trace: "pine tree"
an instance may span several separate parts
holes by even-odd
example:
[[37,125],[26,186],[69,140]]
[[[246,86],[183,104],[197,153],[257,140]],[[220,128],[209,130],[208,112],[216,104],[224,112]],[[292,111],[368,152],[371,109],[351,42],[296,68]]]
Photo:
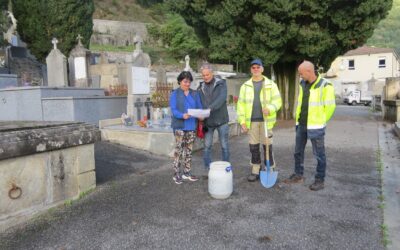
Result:
[[17,30],[23,41],[27,43],[28,47],[33,55],[39,60],[44,62],[52,47],[51,41],[53,37],[57,38],[59,42],[57,46],[66,57],[77,42],[76,39],[79,33],[83,38],[82,42],[88,48],[93,25],[92,16],[94,9],[94,5],[93,0],[82,0],[78,1],[66,0],[12,0],[13,11],[18,23]]
[[305,59],[311,61],[327,70],[334,58],[365,43],[372,34],[378,22],[386,16],[392,5],[392,0],[358,0],[354,1],[342,0],[329,0],[325,1],[309,0],[224,0],[220,1],[208,0],[166,0],[171,9],[182,15],[189,25],[193,26],[204,44],[210,51],[209,58],[229,61],[236,60],[248,62],[253,58],[259,57],[267,64],[273,65],[279,87],[284,97],[283,117],[290,118],[293,112],[296,81],[296,69],[298,64]]

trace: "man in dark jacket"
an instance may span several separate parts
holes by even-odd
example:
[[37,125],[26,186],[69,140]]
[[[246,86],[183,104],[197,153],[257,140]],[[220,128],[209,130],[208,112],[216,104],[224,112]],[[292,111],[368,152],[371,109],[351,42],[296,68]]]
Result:
[[203,156],[205,168],[209,169],[211,161],[214,130],[217,130],[221,147],[223,161],[229,161],[229,147],[228,143],[229,133],[229,126],[228,124],[229,120],[227,108],[227,89],[226,80],[215,77],[214,76],[212,68],[210,64],[204,64],[200,69],[204,81],[200,82],[198,89],[204,109],[211,109],[210,115],[204,122],[207,129],[204,140],[204,154]]

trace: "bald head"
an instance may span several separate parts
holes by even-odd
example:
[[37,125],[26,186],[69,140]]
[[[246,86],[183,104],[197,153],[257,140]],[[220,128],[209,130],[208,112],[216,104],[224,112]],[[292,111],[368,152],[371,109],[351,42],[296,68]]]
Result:
[[317,76],[315,73],[315,69],[314,64],[309,61],[304,61],[299,65],[298,70],[300,77],[304,79],[305,81],[309,83],[313,83],[317,78]]

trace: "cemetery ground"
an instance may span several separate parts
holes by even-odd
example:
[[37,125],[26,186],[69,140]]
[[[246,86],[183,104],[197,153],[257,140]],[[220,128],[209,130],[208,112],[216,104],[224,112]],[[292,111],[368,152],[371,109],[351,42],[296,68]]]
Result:
[[[231,162],[234,170],[234,192],[227,200],[217,200],[210,197],[207,191],[207,181],[203,178],[196,182],[177,185],[172,181],[171,159],[105,142],[96,143],[97,188],[76,201],[67,202],[62,206],[50,210],[25,224],[17,226],[0,235],[0,249],[375,249],[383,249],[388,237],[383,217],[380,167],[389,167],[382,161],[385,151],[378,150],[380,144],[399,146],[399,141],[381,141],[381,134],[390,133],[389,124],[379,121],[379,115],[370,111],[367,107],[357,107],[339,106],[333,119],[328,126],[326,138],[327,163],[328,167],[325,188],[317,192],[309,191],[308,186],[314,181],[315,165],[309,141],[307,145],[305,163],[305,184],[290,185],[281,182],[293,172],[294,126],[293,121],[279,121],[274,136],[274,150],[279,172],[279,183],[269,190],[264,188],[258,183],[249,183],[246,178],[249,172],[250,155],[246,136],[233,137],[230,141],[231,151]],[[201,176],[207,174],[202,168],[202,152],[195,152],[193,160],[193,172]],[[220,158],[218,144],[214,148],[215,159]],[[389,158],[398,163],[398,154]],[[398,199],[398,192],[396,197],[385,197],[385,199]],[[389,248],[400,247],[388,244]]]

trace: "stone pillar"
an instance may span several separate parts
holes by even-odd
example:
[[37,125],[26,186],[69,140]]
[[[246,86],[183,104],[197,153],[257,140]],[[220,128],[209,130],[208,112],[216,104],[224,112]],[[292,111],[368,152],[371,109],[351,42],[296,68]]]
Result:
[[386,100],[393,100],[397,99],[397,96],[400,90],[400,78],[398,77],[389,77],[391,78],[386,78],[385,99]]
[[77,38],[78,43],[71,52],[68,60],[70,72],[70,86],[80,87],[82,88],[86,88],[90,86],[88,72],[89,64],[88,64],[90,56],[90,51],[83,47],[81,40],[82,38],[79,34]]
[[67,62],[66,58],[57,47],[58,40],[55,38],[53,38],[52,41],[54,47],[49,54],[46,59],[47,66],[48,86],[51,87],[63,87],[68,86],[67,66]]
[[383,101],[384,107],[384,113],[383,115],[385,120],[388,120],[394,122],[400,122],[400,99],[398,99],[398,96],[400,92],[400,77],[392,77],[390,78],[386,78],[385,93],[385,97]]

